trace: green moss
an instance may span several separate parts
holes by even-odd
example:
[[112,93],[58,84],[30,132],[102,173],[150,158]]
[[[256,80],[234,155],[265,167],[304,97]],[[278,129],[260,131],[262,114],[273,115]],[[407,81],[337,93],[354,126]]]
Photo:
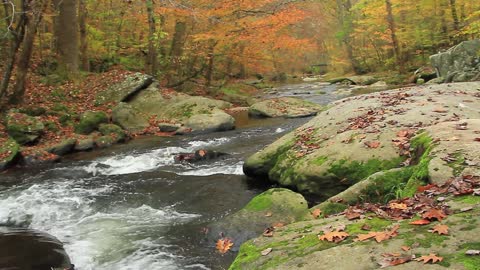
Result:
[[375,217],[371,219],[366,219],[356,223],[351,224],[347,226],[346,231],[350,234],[362,234],[369,233],[366,231],[361,229],[364,225],[368,225],[371,229],[369,230],[374,231],[383,231],[387,229],[387,227],[393,224],[393,222],[389,220],[381,219],[377,217]]
[[320,207],[321,212],[323,216],[327,216],[339,213],[343,211],[348,208],[348,206],[344,204],[339,203],[327,202]]
[[426,133],[421,133],[411,140],[411,147],[414,151],[413,160],[417,160],[417,165],[413,166],[414,170],[403,191],[403,195],[407,197],[413,196],[416,192],[419,186],[425,185],[428,181],[428,166],[431,159],[430,154],[431,150],[434,148],[433,139]]
[[115,136],[118,141],[124,141],[126,138],[126,134],[124,130],[120,127],[114,124],[100,124],[98,128],[98,129],[102,135],[111,135]]
[[10,153],[5,159],[1,160],[0,161],[2,163],[7,164],[11,162],[17,156],[20,149],[20,147],[18,143],[14,140],[10,138],[2,145],[0,145],[0,155],[6,153]]
[[231,265],[228,270],[233,270],[242,269],[242,265],[257,260],[260,256],[261,258],[261,250],[260,250],[254,245],[252,240],[251,240],[242,244],[240,248],[239,253],[235,260]]
[[108,121],[108,117],[105,112],[99,111],[96,112],[90,111],[83,113],[79,123],[75,126],[75,132],[79,134],[88,134],[94,131],[100,124],[109,122]]
[[386,173],[376,178],[371,185],[367,187],[362,195],[359,199],[365,202],[380,202],[385,203],[393,199],[398,199],[404,197],[403,191],[408,181],[411,177],[415,169],[411,167],[407,167],[402,169]]
[[272,203],[270,196],[272,195],[264,193],[263,193],[259,195],[258,195],[251,200],[244,208],[245,210],[254,211],[260,211],[265,210],[271,207]]
[[434,226],[416,226],[410,225],[407,227],[412,229],[411,231],[400,234],[398,237],[404,239],[405,245],[410,246],[416,243],[418,243],[421,247],[426,248],[430,248],[433,246],[439,247],[443,245],[444,241],[448,240],[450,236],[441,235],[429,232],[428,230]]
[[388,170],[397,167],[404,161],[404,157],[400,157],[389,160],[384,160],[372,159],[365,162],[354,161],[342,160],[335,161],[331,166],[328,172],[334,175],[339,179],[347,179],[350,185],[352,185],[379,171]]
[[469,243],[463,244],[460,248],[462,249],[454,256],[456,257],[452,260],[461,264],[468,270],[476,270],[480,269],[480,256],[469,256],[464,253],[468,250],[480,250],[480,242],[471,242],[473,243]]
[[319,157],[312,161],[314,162],[311,162],[317,166],[320,166],[324,164],[328,159],[328,157],[326,156],[321,156]]
[[453,200],[468,204],[480,204],[480,196],[476,196],[467,195],[463,196],[457,197]]

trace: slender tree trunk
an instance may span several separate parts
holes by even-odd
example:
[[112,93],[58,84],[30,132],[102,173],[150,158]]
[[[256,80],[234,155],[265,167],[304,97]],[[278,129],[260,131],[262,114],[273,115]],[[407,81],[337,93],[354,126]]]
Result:
[[42,19],[43,14],[47,8],[48,2],[47,0],[32,0],[29,4],[30,6],[29,15],[27,15],[27,23],[24,40],[22,44],[22,48],[17,67],[16,73],[16,77],[14,89],[9,101],[12,104],[18,104],[22,102],[24,96],[26,80],[35,38],[38,26]]
[[214,56],[215,46],[216,46],[218,42],[214,40],[211,40],[210,43],[209,50],[207,58],[208,58],[207,65],[206,76],[205,74],[206,80],[206,86],[210,86],[213,78],[214,64]]
[[[2,79],[0,83],[0,101],[6,95],[17,57],[17,53],[24,38],[25,33],[25,29],[27,21],[26,13],[28,10],[27,2],[22,1],[22,9],[23,11],[17,23],[17,27],[14,29],[10,29],[13,38],[10,44],[9,55],[8,60]],[[10,24],[9,18],[9,15],[16,16],[13,14],[9,14],[9,11],[7,5],[4,5],[6,18],[8,24]]]
[[87,26],[86,22],[88,15],[88,11],[86,5],[86,0],[79,0],[78,14],[80,37],[80,57],[81,69],[85,71],[89,71],[90,67],[89,65],[89,61],[87,51],[88,46],[87,33]]
[[353,30],[353,25],[351,15],[351,9],[352,5],[350,0],[336,0],[338,18],[338,22],[343,32],[343,36],[341,41],[345,47],[347,54],[349,60],[352,68],[355,73],[361,73],[361,68],[359,64],[354,55],[354,51],[352,41],[351,34]]
[[457,31],[459,30],[459,20],[457,12],[456,1],[457,0],[449,0],[450,4],[451,14],[453,19],[454,25],[454,30]]
[[147,0],[146,3],[147,12],[149,28],[148,43],[148,49],[145,69],[147,73],[152,75],[155,76],[157,72],[157,55],[155,43],[156,26],[153,8],[153,1],[151,0]]
[[387,18],[388,26],[390,30],[391,37],[394,54],[397,63],[400,70],[401,71],[405,70],[404,69],[404,65],[402,59],[399,43],[396,34],[396,28],[395,21],[393,16],[392,5],[390,0],[385,0],[387,14]]
[[79,53],[78,42],[78,29],[77,6],[77,0],[54,0],[55,6],[59,13],[59,14],[55,19],[55,32],[57,44],[57,50],[60,72],[65,72],[68,74],[78,72]]

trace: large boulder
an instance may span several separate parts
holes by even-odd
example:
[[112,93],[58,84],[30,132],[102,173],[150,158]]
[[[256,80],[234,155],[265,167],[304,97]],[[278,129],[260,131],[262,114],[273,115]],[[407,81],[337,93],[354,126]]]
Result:
[[75,132],[79,134],[82,134],[87,135],[94,131],[98,128],[100,124],[104,123],[108,123],[109,119],[108,115],[105,112],[101,111],[86,111],[81,115],[79,123],[75,125]]
[[266,191],[252,199],[243,209],[216,222],[209,226],[207,236],[209,243],[215,243],[221,235],[231,239],[234,244],[233,250],[238,250],[241,244],[249,239],[256,237],[266,229],[273,226],[281,226],[300,220],[308,211],[308,205],[303,196],[287,189],[275,188]]
[[[318,116],[293,132],[286,135],[247,159],[244,165],[245,174],[260,179],[267,178],[284,186],[292,186],[299,190],[316,194],[323,198],[329,198],[377,172],[391,169],[417,160],[407,160],[409,138],[419,130],[445,122],[449,122],[461,119],[480,119],[480,103],[478,90],[480,82],[445,85],[436,85],[428,87],[417,87],[394,90],[348,98],[335,102],[329,110],[321,112]],[[416,143],[420,149],[430,141],[422,137]]]
[[479,79],[480,73],[480,38],[475,40],[465,41],[453,47],[446,51],[431,56],[430,58],[432,66],[436,69],[438,77],[444,78],[446,82],[461,82],[470,81],[473,79]]
[[0,142],[0,171],[4,170],[14,163],[17,158],[18,158],[19,154],[19,149],[20,147],[16,141],[10,138],[7,139]]
[[119,126],[114,124],[101,124],[98,129],[101,134],[105,136],[109,136],[108,135],[115,137],[118,141],[118,142],[122,142],[126,140],[127,139],[127,135],[125,131]]
[[112,111],[112,121],[124,129],[131,132],[137,132],[143,130],[149,126],[148,117],[144,114],[142,114],[139,110],[128,104],[122,102],[115,107]]
[[37,270],[68,269],[73,270],[70,260],[63,247],[62,243],[54,237],[45,233],[28,229],[20,229],[4,227],[0,227],[0,269],[22,270],[33,269]]
[[25,114],[14,112],[9,112],[6,118],[6,128],[9,135],[11,137],[17,142],[22,145],[31,144],[35,142],[39,138],[43,132],[45,127],[39,118],[33,117]]
[[324,109],[323,107],[317,104],[311,102],[296,98],[288,97],[280,97],[266,100],[253,104],[249,109],[249,115],[256,117],[280,117],[293,118],[313,116]]
[[144,74],[140,73],[136,73],[126,77],[123,81],[117,84],[112,85],[107,89],[99,93],[96,97],[96,103],[101,104],[109,102],[116,102],[114,103],[122,102],[126,102],[136,94],[140,91],[150,86],[153,82],[153,78],[149,75]]
[[224,131],[231,130],[235,128],[235,119],[230,115],[220,110],[216,110],[208,114],[197,114],[192,116],[185,122],[185,126],[193,131],[201,132],[205,132]]
[[65,139],[58,143],[50,146],[45,149],[47,152],[60,156],[67,154],[73,151],[77,141],[76,139],[71,138],[69,139]]

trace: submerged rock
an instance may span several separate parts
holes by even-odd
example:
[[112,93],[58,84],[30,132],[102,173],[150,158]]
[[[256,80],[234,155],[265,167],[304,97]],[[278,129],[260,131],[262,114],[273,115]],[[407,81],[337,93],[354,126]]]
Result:
[[19,270],[53,270],[73,269],[70,259],[65,251],[61,242],[51,235],[38,231],[27,229],[20,229],[4,227],[0,227],[0,269]]
[[249,109],[249,115],[256,117],[279,117],[294,118],[314,116],[325,108],[317,104],[311,102],[296,98],[288,97],[280,97],[266,100],[253,104]]

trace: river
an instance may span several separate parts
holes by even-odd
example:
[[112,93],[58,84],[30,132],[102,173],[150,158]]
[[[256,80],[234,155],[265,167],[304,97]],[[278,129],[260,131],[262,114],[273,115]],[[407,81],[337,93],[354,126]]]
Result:
[[[49,233],[62,241],[68,254],[78,270],[104,269],[108,270],[171,269],[226,269],[234,258],[234,254],[221,255],[215,252],[215,243],[204,242],[202,231],[208,224],[242,208],[253,197],[269,187],[264,185],[253,185],[254,181],[247,180],[242,171],[243,160],[247,157],[309,119],[248,119],[244,116],[238,118],[239,127],[233,131],[201,135],[193,135],[164,138],[158,137],[139,138],[128,143],[97,151],[70,155],[57,164],[32,168],[16,168],[0,175],[0,225],[15,228],[29,228]],[[337,98],[332,92],[336,87],[310,83],[279,88],[277,95],[295,95],[325,104]],[[174,162],[175,154],[193,151],[205,148],[228,153],[227,157],[204,164],[179,164]]]

